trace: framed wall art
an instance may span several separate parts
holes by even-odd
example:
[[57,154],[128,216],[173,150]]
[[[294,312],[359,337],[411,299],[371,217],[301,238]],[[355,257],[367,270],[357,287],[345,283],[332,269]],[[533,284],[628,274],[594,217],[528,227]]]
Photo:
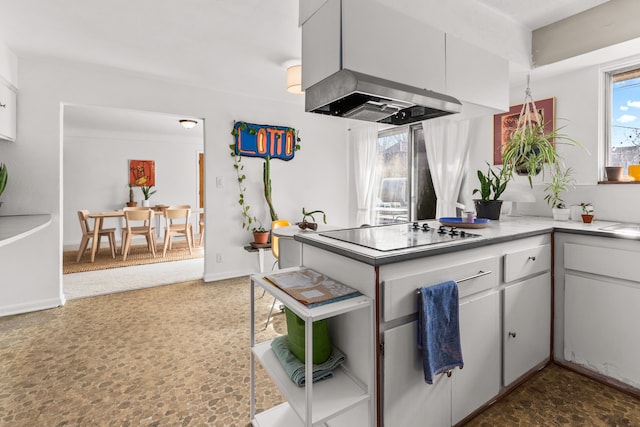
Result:
[[[502,165],[502,160],[503,146],[509,139],[517,127],[522,110],[523,104],[519,104],[510,107],[509,111],[504,113],[494,115],[493,130],[493,161],[494,165]],[[555,97],[534,101],[536,107],[544,125],[544,129],[545,133],[555,129]],[[528,113],[533,114],[532,109]]]
[[129,183],[134,186],[155,186],[155,165],[153,160],[129,160]]

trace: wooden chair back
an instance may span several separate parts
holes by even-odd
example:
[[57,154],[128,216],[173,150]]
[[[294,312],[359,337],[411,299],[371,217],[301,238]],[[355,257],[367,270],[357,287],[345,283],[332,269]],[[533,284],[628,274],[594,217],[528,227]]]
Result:
[[166,251],[171,245],[173,235],[180,234],[184,234],[187,240],[190,254],[192,253],[193,239],[193,229],[190,223],[191,209],[189,208],[177,208],[169,207],[164,211],[166,225],[165,228],[165,235],[163,251],[163,257],[166,256]]
[[[155,252],[156,239],[155,241],[155,227],[153,226],[154,212],[153,210],[147,207],[139,208],[124,208],[125,225],[125,229],[123,229],[123,246],[122,250],[123,256],[123,260],[126,260],[130,248],[132,236],[142,235],[146,237],[148,249],[152,252],[154,259],[156,255]],[[136,225],[136,222],[142,222],[144,225]]]

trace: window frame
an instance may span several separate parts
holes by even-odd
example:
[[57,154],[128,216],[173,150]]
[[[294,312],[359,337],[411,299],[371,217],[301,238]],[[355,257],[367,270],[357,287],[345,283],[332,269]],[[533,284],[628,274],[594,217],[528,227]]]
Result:
[[[400,126],[386,128],[378,131],[378,138],[390,135],[403,133],[407,135],[407,179],[408,199],[409,199],[407,211],[408,217],[408,221],[412,222],[417,220],[418,212],[418,193],[416,176],[419,171],[419,165],[416,157],[419,147],[417,146],[419,138],[416,137],[416,133],[423,130],[422,123],[413,123]],[[381,188],[377,188],[375,192],[379,192]],[[376,216],[376,223],[378,218]]]
[[601,86],[602,102],[599,109],[601,116],[601,120],[602,128],[600,132],[601,141],[598,145],[598,182],[610,184],[626,184],[633,183],[640,184],[640,181],[627,181],[611,182],[606,180],[605,166],[611,165],[611,154],[613,146],[613,75],[635,70],[640,70],[640,54],[623,60],[614,62],[600,67],[601,79]]

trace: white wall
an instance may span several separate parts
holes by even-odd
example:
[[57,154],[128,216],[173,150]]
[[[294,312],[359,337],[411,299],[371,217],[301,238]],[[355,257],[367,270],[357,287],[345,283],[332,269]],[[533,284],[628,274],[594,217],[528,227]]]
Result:
[[[41,240],[29,244],[39,245],[39,257],[31,261],[42,273],[34,283],[24,283],[25,279],[18,276],[3,277],[3,285],[0,291],[0,315],[5,305],[27,307],[24,311],[53,306],[52,299],[62,303],[61,281],[62,229],[62,184],[61,103],[113,107],[205,118],[206,208],[205,279],[212,280],[258,271],[257,255],[248,253],[242,249],[252,238],[242,228],[235,177],[228,146],[233,142],[230,133],[234,120],[289,126],[300,130],[302,150],[288,163],[274,161],[272,175],[275,204],[281,217],[299,221],[302,207],[326,210],[330,223],[341,224],[347,223],[346,152],[346,126],[344,121],[303,113],[302,98],[290,104],[183,86],[112,69],[43,58],[30,58],[19,61],[20,90],[18,96],[18,134],[15,144],[0,144],[0,156],[12,169],[10,186],[3,196],[3,214],[51,213],[53,222],[51,227],[43,231]],[[248,198],[263,218],[267,217],[261,193],[261,161],[247,158]],[[222,177],[222,189],[215,186],[217,176]],[[217,253],[223,254],[223,263],[215,263]]]
[[[128,164],[130,159],[155,160],[156,193],[150,197],[150,204],[180,205],[185,204],[198,207],[198,153],[203,151],[203,142],[201,138],[189,138],[173,136],[168,137],[152,134],[124,134],[116,132],[100,132],[74,131],[71,136],[65,127],[63,147],[63,242],[65,247],[79,244],[82,235],[77,216],[77,210],[86,209],[93,212],[120,209],[129,200],[128,175]],[[122,221],[118,219],[107,219],[104,227],[120,227]],[[140,206],[143,195],[139,187],[134,187],[134,197]],[[116,233],[117,240],[121,234]]]

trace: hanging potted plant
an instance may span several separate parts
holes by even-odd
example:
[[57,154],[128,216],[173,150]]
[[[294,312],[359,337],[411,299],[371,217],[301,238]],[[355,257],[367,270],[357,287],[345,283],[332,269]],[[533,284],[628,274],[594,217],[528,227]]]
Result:
[[545,165],[552,169],[561,159],[557,151],[557,145],[582,146],[579,142],[560,132],[562,128],[545,131],[545,127],[549,124],[540,114],[532,97],[528,80],[525,92],[525,97],[515,130],[504,145],[502,155],[503,165],[509,165],[508,171],[512,174],[527,176],[530,186],[533,187],[532,178],[544,170]]
[[480,199],[474,199],[477,218],[484,218],[494,220],[499,220],[502,202],[499,198],[506,189],[507,184],[510,178],[510,174],[509,167],[504,167],[498,172],[494,171],[487,162],[488,170],[486,174],[479,170],[477,171],[477,175],[480,182],[480,188],[474,189],[473,194],[480,193]]
[[564,200],[560,197],[560,193],[567,190],[571,186],[573,186],[575,181],[572,176],[573,171],[571,167],[563,170],[559,163],[555,163],[555,166],[550,183],[545,188],[546,195],[544,199],[551,206],[554,220],[568,221],[571,210],[565,206]]
[[156,190],[152,190],[153,186],[141,186],[141,190],[143,194],[144,198],[142,202],[142,206],[147,208],[150,204],[149,199],[152,195],[156,193]]

